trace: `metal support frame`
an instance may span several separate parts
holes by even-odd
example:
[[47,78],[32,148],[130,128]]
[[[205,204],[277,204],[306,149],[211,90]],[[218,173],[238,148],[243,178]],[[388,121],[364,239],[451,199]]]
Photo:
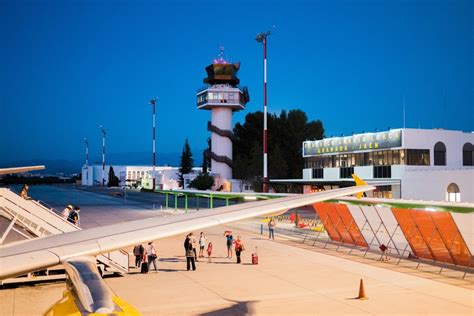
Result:
[[436,233],[436,228],[434,228],[431,234],[430,238],[428,242],[426,242],[424,237],[422,235],[420,230],[418,229],[422,238],[423,242],[425,242],[425,244],[427,248],[428,249],[424,251],[423,255],[419,257],[419,258],[418,264],[416,268],[417,270],[420,265],[422,260],[427,251],[430,253],[434,261],[436,262],[435,255],[434,257],[433,252],[431,248],[430,249],[430,244],[434,236],[435,231]]
[[416,229],[416,225],[411,233],[409,238],[406,238],[406,235],[405,238],[407,239],[407,243],[397,263],[397,266],[400,263],[408,246],[413,250],[412,246],[411,245],[411,240],[417,228]]
[[[379,245],[381,244],[380,240],[379,240],[377,235],[374,231],[373,228],[363,210],[361,207],[359,207],[361,211],[361,212],[366,220],[368,225],[370,229],[374,235],[374,236],[371,241],[368,245],[368,247],[367,251],[368,251],[368,250],[372,244],[374,238],[378,240],[376,241],[380,244]],[[364,254],[364,257],[365,255],[367,252]],[[378,230],[377,231],[378,233]]]
[[350,228],[352,224],[354,221],[353,216],[352,218],[349,224],[350,225],[345,226],[345,224],[343,220],[342,221],[342,216],[340,216],[341,219],[343,224],[346,229],[346,230],[351,238],[352,242],[353,240],[353,245],[357,246],[356,245],[356,243],[354,237],[350,231]]
[[466,277],[467,273],[468,270],[470,269],[472,261],[472,256],[467,267],[466,268],[462,278],[463,279]]
[[0,245],[2,245],[7,236],[12,229],[18,218],[18,214],[12,218],[11,222],[5,231],[0,239]]
[[[337,226],[341,220],[341,218],[337,212],[336,210],[336,214],[338,215],[338,221],[335,226],[334,223],[329,214],[330,213],[326,211],[327,215],[327,220],[331,221],[331,222],[333,225],[334,229],[341,240],[341,244],[343,239],[342,237],[338,231],[337,228]],[[329,239],[331,239],[331,238],[328,232]],[[336,250],[339,248],[339,245],[338,247]]]
[[[430,218],[434,226],[440,237],[443,244],[447,250],[448,252],[448,254],[451,258],[455,266],[456,265],[457,265],[455,257],[452,254],[450,249],[446,243],[441,232],[436,224],[436,223],[433,219],[431,215],[429,215]],[[456,237],[458,233],[457,231],[456,235]]]
[[[343,239],[339,232],[337,230],[337,226],[341,220],[340,218],[339,218],[336,224],[336,225],[333,226],[335,231],[339,236],[341,240],[338,245],[336,249],[337,252],[339,248],[341,243],[343,243],[342,241]],[[328,213],[328,219],[332,222],[334,223],[330,217]],[[325,246],[326,247],[327,243]],[[330,237],[329,239],[331,239]]]
[[[454,245],[456,239],[459,233],[459,231],[457,231],[455,237],[454,237],[450,247],[448,249],[447,247],[449,255],[451,256],[451,249]],[[440,275],[446,264],[446,263],[445,261],[441,268],[439,272]],[[453,261],[455,265],[457,264],[455,263],[457,262]]]
[[[367,225],[367,219],[364,223],[364,224],[360,230],[360,236],[364,237],[363,236],[362,231],[364,230],[366,223]],[[352,248],[349,252],[349,254],[351,254],[353,249],[355,248]],[[367,245],[367,247],[368,249],[369,245]],[[365,241],[365,238],[364,239]],[[357,239],[356,240],[357,242]]]
[[22,232],[14,227],[13,226],[12,230],[21,235],[27,239],[31,239],[31,237]]
[[390,235],[389,236],[390,240],[394,246],[394,247],[396,250],[398,255],[400,255],[400,252],[393,239],[394,236],[397,230],[400,226],[397,221],[397,224],[392,234]]
[[[316,235],[315,239],[313,243],[313,247],[315,245],[317,240],[318,240],[321,233],[321,230],[319,230],[317,236]],[[327,233],[327,231],[324,225],[322,220],[320,218],[320,223],[326,231]],[[328,235],[328,239],[330,239],[329,234]]]
[[363,257],[365,257],[369,250],[371,245],[372,245],[373,240],[376,239],[379,244],[379,246],[381,245],[380,241],[379,241],[377,236],[378,232],[379,231],[381,226],[382,226],[382,223],[380,223],[378,228],[376,232],[373,232],[373,229],[372,232],[374,233],[374,237],[372,237],[372,238],[369,244],[368,243],[368,248],[366,250],[366,252],[365,252]]
[[[387,244],[387,249],[391,241],[393,245],[397,251],[397,253],[399,253],[398,249],[396,245],[392,239],[392,236],[390,234],[388,229],[385,224],[376,207],[377,206],[373,206],[373,207],[381,222],[384,227],[387,234],[389,238],[389,242]],[[398,226],[398,223],[397,224]]]

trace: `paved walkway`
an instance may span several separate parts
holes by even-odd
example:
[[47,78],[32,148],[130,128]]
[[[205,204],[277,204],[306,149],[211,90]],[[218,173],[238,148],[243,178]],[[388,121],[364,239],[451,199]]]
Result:
[[[125,277],[107,278],[106,281],[115,293],[141,310],[144,315],[360,315],[364,314],[381,315],[474,315],[474,291],[467,289],[369,265],[293,246],[289,244],[269,241],[259,235],[234,229],[234,236],[241,234],[246,246],[243,258],[244,264],[238,265],[226,258],[225,240],[222,234],[228,227],[216,227],[206,231],[215,249],[213,262],[209,264],[205,259],[199,262],[196,271],[186,271],[182,247],[184,235],[157,241],[159,273],[142,274],[134,273]],[[64,288],[64,283],[0,290],[0,315],[38,315],[60,298]],[[360,278],[364,279],[366,292],[369,299],[364,301],[356,300]],[[250,265],[250,255],[257,246],[260,259],[259,265]]]

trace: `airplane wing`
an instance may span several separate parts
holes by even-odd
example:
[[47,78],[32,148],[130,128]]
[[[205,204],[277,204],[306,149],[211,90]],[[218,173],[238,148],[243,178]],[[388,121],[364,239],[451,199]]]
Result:
[[262,201],[240,204],[213,209],[199,211],[194,213],[172,216],[146,219],[81,230],[12,244],[0,247],[0,279],[7,278],[42,269],[65,262],[69,259],[80,256],[94,255],[115,250],[132,245],[190,232],[208,227],[227,223],[244,219],[272,214],[286,210],[340,197],[376,189],[372,186],[362,185],[352,187],[301,195],[297,195]]
[[43,165],[39,165],[37,166],[20,167],[8,168],[0,168],[0,175],[6,174],[21,173],[29,171],[37,170],[41,170],[45,169],[45,166]]

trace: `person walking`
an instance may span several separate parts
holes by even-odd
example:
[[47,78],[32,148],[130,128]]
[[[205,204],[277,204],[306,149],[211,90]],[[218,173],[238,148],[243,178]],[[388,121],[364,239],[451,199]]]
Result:
[[225,231],[224,235],[226,238],[226,243],[227,249],[228,255],[227,253],[227,258],[232,259],[232,251],[233,239],[232,232],[230,231]]
[[135,266],[136,268],[140,268],[140,267],[144,252],[144,247],[140,244],[141,245],[136,245],[133,250],[133,252],[135,256]]
[[207,239],[203,232],[200,233],[199,244],[200,249],[199,252],[199,258],[203,258],[204,256],[204,250],[206,245],[206,241]]
[[157,269],[156,261],[157,257],[156,250],[153,242],[149,242],[147,247],[148,263],[148,271],[150,271],[151,267],[151,263],[153,263],[154,268],[155,272],[158,272]]
[[187,236],[189,236],[191,244],[192,244],[194,255],[195,262],[198,262],[197,256],[197,252],[196,248],[197,244],[196,238],[195,238],[193,233],[192,232]]
[[187,271],[189,271],[192,265],[192,268],[194,272],[196,270],[195,259],[195,253],[193,250],[192,242],[191,237],[192,233],[191,233],[186,236],[186,238],[184,244],[186,260],[187,260]]
[[244,245],[241,239],[241,238],[240,234],[233,242],[235,246],[235,250],[237,259],[237,264],[240,264],[241,262],[241,252],[245,249],[244,246]]
[[145,249],[143,255],[141,259],[142,259],[141,264],[141,273],[145,274],[148,273],[149,268],[148,270],[147,253]]
[[73,208],[73,206],[69,204],[62,212],[62,216],[67,220],[67,219],[69,216],[69,215]]
[[269,235],[269,239],[275,240],[274,239],[274,229],[276,225],[276,223],[273,217],[272,217],[270,221],[268,223]]
[[71,210],[67,219],[68,221],[77,226],[79,226],[80,221],[80,217],[79,212],[80,214],[80,208],[79,206],[75,206],[73,210]]
[[213,246],[211,242],[209,242],[207,249],[208,259],[208,263],[211,263],[211,259]]

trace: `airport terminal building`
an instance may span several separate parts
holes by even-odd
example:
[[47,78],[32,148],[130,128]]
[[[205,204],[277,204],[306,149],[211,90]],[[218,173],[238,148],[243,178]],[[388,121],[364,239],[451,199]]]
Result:
[[[153,166],[140,166],[118,165],[112,165],[113,169],[116,176],[118,177],[120,186],[133,186],[136,184],[142,187],[151,187]],[[104,185],[107,185],[109,177],[110,165],[106,165],[103,173],[102,165],[85,165],[82,169],[82,185],[88,186],[101,185],[104,179]],[[178,179],[179,168],[167,166],[157,166],[155,170],[156,174],[156,181],[159,188],[168,190],[171,189],[175,189],[179,188]]]
[[294,180],[272,180],[273,183],[283,183],[302,184],[304,193],[330,188],[347,186],[353,184],[351,176],[354,172],[369,183],[377,186],[377,190],[368,195],[374,197],[389,198],[416,199],[459,202],[474,202],[474,133],[436,129],[415,129],[403,128],[380,132],[359,134],[345,137],[337,137],[320,140],[310,140],[304,141],[302,151],[305,162],[302,179]]

